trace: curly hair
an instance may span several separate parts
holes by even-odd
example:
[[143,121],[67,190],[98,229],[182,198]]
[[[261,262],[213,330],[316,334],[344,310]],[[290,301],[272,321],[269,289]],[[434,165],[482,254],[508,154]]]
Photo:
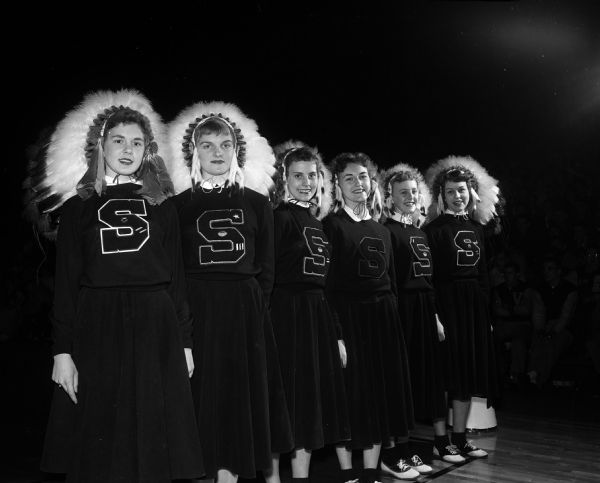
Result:
[[[444,189],[447,182],[465,182],[470,192],[471,187],[477,193],[479,186],[474,173],[465,167],[460,165],[454,165],[447,169],[440,171],[433,181],[433,195],[435,199],[439,198],[440,193],[445,206],[446,200],[445,202]],[[475,201],[469,191],[469,202],[467,208],[468,209],[472,206]]]
[[316,149],[298,142],[289,142],[276,146],[274,150],[276,157],[276,162],[275,167],[277,172],[274,178],[275,186],[272,196],[272,201],[275,208],[285,201],[286,185],[286,176],[291,165],[295,162],[315,162],[317,172],[322,172],[323,162],[320,154]]
[[333,211],[335,212],[344,206],[344,204],[339,185],[339,176],[346,168],[349,164],[357,164],[366,168],[371,182],[371,189],[367,199],[367,206],[369,206],[370,213],[373,218],[378,220],[382,212],[381,196],[379,191],[378,182],[378,168],[367,154],[360,152],[353,153],[346,152],[336,155],[331,162],[330,168],[334,182],[332,196],[335,201]]

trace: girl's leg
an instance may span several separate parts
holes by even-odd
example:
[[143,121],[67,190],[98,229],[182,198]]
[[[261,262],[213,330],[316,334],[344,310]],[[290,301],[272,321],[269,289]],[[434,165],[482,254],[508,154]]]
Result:
[[446,420],[444,419],[438,419],[433,422],[434,435],[436,436],[440,436],[441,437],[446,435],[447,434],[446,427]]
[[279,454],[273,452],[272,457],[272,465],[270,470],[264,472],[264,478],[267,483],[281,483],[279,471]]
[[363,450],[363,467],[366,469],[371,468],[371,469],[375,468],[376,469],[378,465],[379,457],[381,449],[381,443],[377,444],[374,444],[371,448],[367,448]]
[[297,448],[292,454],[291,460],[292,474],[292,478],[308,478],[309,473],[310,461],[312,452],[302,448]]
[[381,443],[375,444],[369,448],[363,449],[363,469],[361,478],[361,482],[368,483],[373,483],[379,480],[377,466],[378,468],[379,459],[381,448]]
[[341,470],[347,470],[352,469],[352,453],[349,449],[344,446],[336,446],[336,452]]
[[217,473],[217,479],[216,483],[237,483],[238,477],[238,475],[236,475],[225,469],[219,469]]
[[468,413],[470,408],[471,400],[452,400],[453,410],[453,421],[452,442],[459,450],[462,454],[477,458],[482,458],[488,456],[487,452],[478,448],[472,443],[466,440],[466,425]]
[[439,419],[434,421],[433,425],[434,431],[434,454],[440,457],[444,461],[451,463],[462,463],[466,461],[458,449],[451,444],[446,428],[446,419]]
[[352,451],[342,445],[338,445],[336,448],[336,452],[341,471],[341,482],[346,483],[358,483],[357,473],[353,470],[352,465]]

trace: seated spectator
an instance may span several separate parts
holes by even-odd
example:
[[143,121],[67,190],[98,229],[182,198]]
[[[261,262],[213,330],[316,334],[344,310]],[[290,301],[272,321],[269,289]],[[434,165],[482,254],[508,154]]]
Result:
[[552,370],[559,358],[572,343],[573,337],[568,327],[573,317],[577,302],[577,288],[572,284],[561,277],[561,269],[557,261],[551,257],[543,262],[543,282],[539,290],[539,298],[541,305],[540,317],[533,317],[534,333],[531,347],[529,368],[528,375],[531,383],[541,386],[549,379]]
[[[531,340],[532,328],[532,320],[534,309],[534,291],[519,278],[519,265],[509,260],[504,266],[503,275],[505,281],[495,287],[492,293],[492,311],[494,323],[494,336],[496,344],[497,364],[502,377],[508,374],[509,381],[516,382],[525,375],[528,349]],[[506,358],[507,349],[510,357],[510,369]]]

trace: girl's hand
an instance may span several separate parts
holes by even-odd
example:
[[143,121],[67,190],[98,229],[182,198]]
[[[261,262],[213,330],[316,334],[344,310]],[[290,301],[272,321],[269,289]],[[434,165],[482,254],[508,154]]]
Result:
[[54,355],[54,362],[52,374],[52,380],[61,388],[65,390],[72,401],[77,405],[77,399],[76,395],[78,390],[78,372],[70,354],[66,353]]
[[342,367],[345,368],[347,364],[347,354],[345,346],[343,340],[338,340],[338,345]]
[[194,362],[191,348],[184,348],[184,351],[187,365],[189,378],[191,378],[193,374],[194,370]]
[[439,341],[441,342],[445,340],[445,332],[444,327],[441,322],[437,314],[437,312],[435,315],[437,327]]

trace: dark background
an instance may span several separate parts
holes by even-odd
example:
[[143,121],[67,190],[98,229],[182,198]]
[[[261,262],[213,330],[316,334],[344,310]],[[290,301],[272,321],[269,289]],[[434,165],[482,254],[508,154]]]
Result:
[[[339,7],[280,2],[284,7],[262,1],[246,2],[243,8],[228,2],[196,2],[190,7],[169,2],[131,7],[108,3],[66,9],[54,4],[49,8],[22,4],[3,14],[2,44],[4,93],[2,101],[5,126],[2,139],[9,148],[0,164],[5,187],[3,268],[4,306],[12,305],[11,278],[28,273],[30,289],[36,276],[52,275],[51,246],[37,243],[30,224],[22,218],[22,188],[29,147],[35,143],[43,130],[51,128],[89,92],[101,89],[136,88],[146,95],[167,122],[186,106],[197,101],[222,100],[232,102],[257,121],[260,131],[273,145],[293,137],[320,148],[326,160],[343,151],[364,151],[382,168],[404,160],[424,170],[432,162],[451,154],[474,156],[499,180],[510,210],[533,199],[561,204],[571,202],[585,216],[600,217],[594,210],[600,171],[600,11],[597,1],[397,1],[381,2],[341,2]],[[22,466],[36,467],[50,395],[48,340],[38,336],[47,330],[48,287],[38,293],[39,283],[29,291],[30,321],[38,326],[17,330],[2,345],[5,355],[1,357],[7,419],[3,426],[14,439],[13,450],[3,456],[19,455]]]
[[410,1],[345,3],[337,7],[285,2],[286,8],[265,2],[246,2],[242,8],[226,2],[196,2],[190,6],[163,4],[156,8],[103,4],[92,10],[65,10],[53,5],[51,9],[17,13],[5,17],[4,45],[5,61],[5,101],[15,111],[4,134],[12,155],[2,163],[2,174],[10,186],[9,217],[20,212],[20,186],[26,162],[25,150],[45,127],[52,127],[89,92],[100,89],[136,88],[146,95],[167,122],[183,108],[202,99],[232,101],[258,122],[261,133],[275,144],[294,137],[319,147],[327,159],[342,151],[366,151],[381,167],[404,161],[425,169],[431,162],[450,154],[469,154],[479,161],[509,189],[509,176],[525,165],[531,169],[597,169],[600,153],[598,134],[600,115],[600,9],[594,1]]

